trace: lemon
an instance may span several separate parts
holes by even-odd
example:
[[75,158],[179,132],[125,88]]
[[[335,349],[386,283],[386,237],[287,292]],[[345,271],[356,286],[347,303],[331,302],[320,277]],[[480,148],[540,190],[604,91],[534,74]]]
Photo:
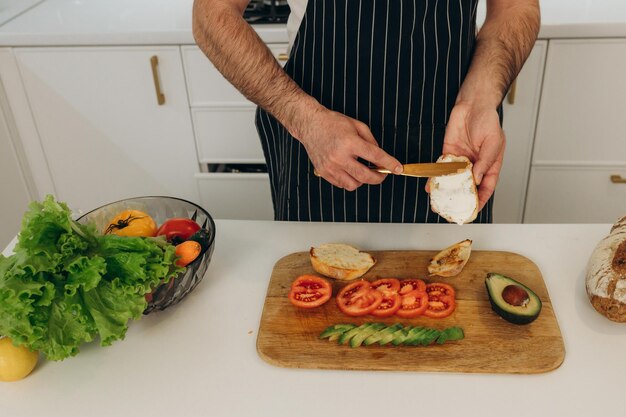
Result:
[[26,347],[22,346],[16,347],[8,337],[0,338],[0,381],[6,382],[19,380],[29,375],[36,365],[38,360],[38,353],[29,351]]

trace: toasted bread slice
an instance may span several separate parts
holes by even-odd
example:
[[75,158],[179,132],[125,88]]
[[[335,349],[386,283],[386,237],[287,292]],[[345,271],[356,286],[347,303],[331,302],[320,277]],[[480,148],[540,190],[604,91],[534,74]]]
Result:
[[444,277],[452,277],[458,275],[463,269],[470,257],[472,240],[467,239],[457,243],[441,251],[431,259],[428,270],[431,275],[436,275]]
[[438,158],[437,162],[460,162],[467,161],[469,166],[461,173],[429,178],[430,200],[431,209],[451,223],[463,224],[472,222],[477,217],[479,201],[475,180],[472,173],[473,165],[466,156],[458,156],[447,154]]
[[336,243],[327,243],[310,249],[310,255],[311,263],[315,271],[323,275],[340,280],[350,280],[358,278],[364,275],[377,261],[369,254],[361,251],[349,245]]

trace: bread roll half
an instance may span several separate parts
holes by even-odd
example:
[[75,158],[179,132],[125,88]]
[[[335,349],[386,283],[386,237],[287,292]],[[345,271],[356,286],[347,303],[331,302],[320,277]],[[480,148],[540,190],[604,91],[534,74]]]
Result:
[[437,162],[468,162],[467,168],[460,173],[430,178],[429,182],[430,194],[430,203],[432,211],[438,214],[449,222],[460,224],[471,223],[477,216],[479,203],[477,190],[474,177],[472,171],[473,165],[467,157],[447,154],[438,158]]
[[310,259],[314,270],[323,275],[340,280],[350,280],[358,278],[364,275],[377,261],[369,254],[361,251],[349,245],[336,243],[328,243],[310,249]]

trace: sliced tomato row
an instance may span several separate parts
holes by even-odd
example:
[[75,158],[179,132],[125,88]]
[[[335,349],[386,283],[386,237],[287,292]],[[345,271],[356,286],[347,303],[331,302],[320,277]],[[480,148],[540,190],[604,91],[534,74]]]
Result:
[[454,288],[447,284],[439,283],[427,284],[419,279],[406,279],[401,281],[395,278],[383,278],[370,283],[364,280],[355,281],[342,288],[336,298],[339,309],[346,314],[352,316],[360,316],[369,314],[379,317],[386,317],[394,315],[404,318],[413,318],[422,315],[433,318],[441,318],[449,316],[456,308]]
[[[370,314],[377,317],[388,317],[394,315],[403,318],[414,318],[422,315],[432,318],[441,318],[449,316],[456,308],[454,287],[440,282],[427,284],[419,279],[409,279],[399,280],[395,278],[383,278],[372,282],[364,280],[357,280],[343,287],[336,296],[337,307],[345,314],[351,316],[362,316]],[[332,295],[332,286],[326,279],[313,275],[301,275],[291,285],[289,296],[290,302],[300,308],[312,308],[320,306],[328,301]]]

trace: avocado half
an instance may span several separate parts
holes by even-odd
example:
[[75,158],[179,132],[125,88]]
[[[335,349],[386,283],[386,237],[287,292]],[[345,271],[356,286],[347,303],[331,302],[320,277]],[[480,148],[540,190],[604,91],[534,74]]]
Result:
[[512,323],[521,325],[530,323],[536,319],[541,312],[542,304],[538,296],[528,287],[513,279],[497,273],[488,273],[485,283],[492,308],[499,315],[506,320]]

